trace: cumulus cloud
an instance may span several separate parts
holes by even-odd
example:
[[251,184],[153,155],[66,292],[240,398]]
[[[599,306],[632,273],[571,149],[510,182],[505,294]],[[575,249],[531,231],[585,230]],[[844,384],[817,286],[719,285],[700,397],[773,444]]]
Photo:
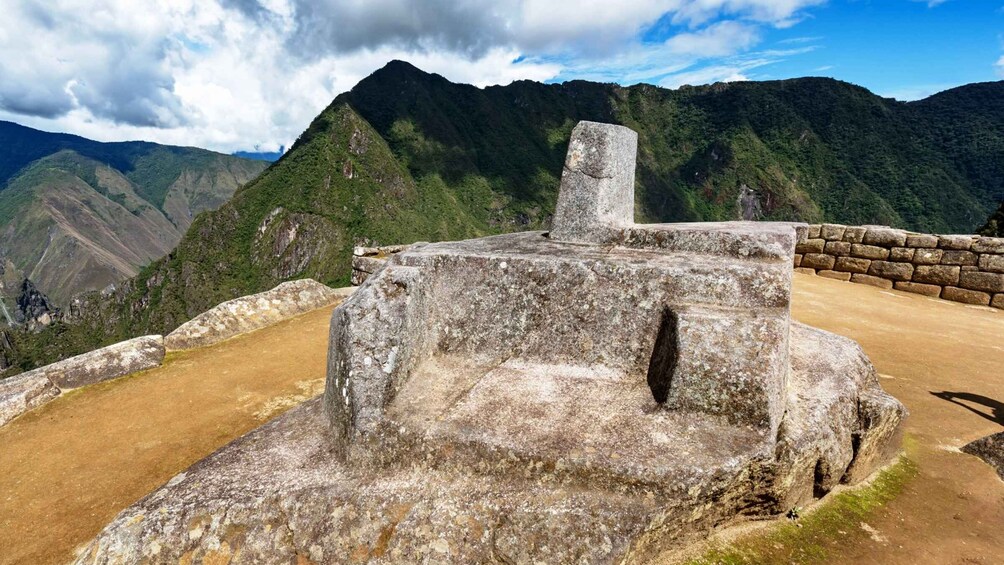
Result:
[[998,75],[1004,80],[1004,55],[1002,55],[995,64],[995,69]]
[[5,30],[0,49],[0,104],[9,111],[45,117],[59,116],[78,106],[88,107],[96,117],[127,123],[160,127],[173,127],[185,123],[185,116],[173,91],[174,83],[169,56],[170,42],[165,24],[147,12],[126,9],[127,3],[110,2],[107,6],[92,9],[89,3],[64,0],[41,2],[26,0],[5,6]]
[[[453,80],[484,86],[525,78],[536,80],[582,78],[630,83],[644,81],[672,84],[744,79],[752,69],[780,56],[753,53],[765,26],[784,27],[801,18],[807,9],[823,0],[580,0],[576,2],[537,0],[165,0],[138,5],[130,0],[7,0],[0,29],[0,117],[43,129],[67,131],[103,140],[138,138],[231,151],[256,146],[269,151],[290,143],[331,99],[392,59],[402,59]],[[643,38],[652,30],[665,30],[656,41]]]
[[747,49],[759,40],[758,30],[752,26],[733,21],[724,21],[692,33],[679,33],[666,41],[666,45],[671,53],[707,57],[730,55]]

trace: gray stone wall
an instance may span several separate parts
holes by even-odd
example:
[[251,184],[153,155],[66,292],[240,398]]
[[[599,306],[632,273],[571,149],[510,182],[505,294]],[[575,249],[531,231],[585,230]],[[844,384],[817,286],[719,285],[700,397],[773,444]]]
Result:
[[796,271],[830,278],[920,294],[960,302],[1004,309],[1004,239],[969,235],[935,235],[915,233],[881,226],[847,226],[835,224],[809,225],[806,239],[797,245],[794,266]]

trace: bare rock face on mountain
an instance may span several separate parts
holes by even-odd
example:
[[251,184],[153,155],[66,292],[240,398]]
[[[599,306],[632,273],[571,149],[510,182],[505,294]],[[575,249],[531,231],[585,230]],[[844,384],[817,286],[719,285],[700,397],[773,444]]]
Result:
[[79,563],[208,561],[216,558],[241,563],[309,561],[320,563],[644,563],[664,550],[701,538],[710,528],[746,517],[779,515],[842,484],[861,481],[896,452],[905,408],[881,390],[873,367],[854,341],[790,322],[791,264],[800,229],[792,224],[746,223],[636,225],[631,217],[633,133],[621,127],[582,121],[574,130],[552,234],[533,232],[415,246],[391,258],[333,313],[324,404],[308,403],[202,461],[120,515],[80,555]]
[[7,330],[5,329],[0,329],[0,378],[13,366],[15,354],[14,348]]
[[16,306],[14,317],[16,323],[25,326],[28,331],[37,331],[47,326],[57,319],[61,312],[49,300],[47,296],[37,289],[31,280],[25,278],[21,286],[20,293],[16,300]]

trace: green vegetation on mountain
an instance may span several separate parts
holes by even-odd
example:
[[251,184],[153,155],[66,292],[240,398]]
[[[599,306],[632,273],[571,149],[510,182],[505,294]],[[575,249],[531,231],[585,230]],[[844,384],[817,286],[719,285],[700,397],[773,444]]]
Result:
[[65,306],[73,294],[98,289],[136,275],[141,267],[163,256],[177,244],[197,213],[217,208],[231,196],[238,185],[248,181],[265,168],[265,164],[193,148],[172,147],[143,142],[101,143],[69,135],[47,133],[0,121],[0,258],[7,268],[0,286],[0,299],[11,299],[22,278],[28,277],[54,301]]
[[576,122],[586,120],[622,123],[639,132],[636,217],[644,222],[750,219],[820,221],[890,225],[938,233],[974,232],[1004,195],[1004,82],[969,85],[911,104],[885,99],[851,84],[820,78],[724,84],[668,90],[647,85],[627,87],[578,81],[548,85],[525,81],[483,89],[453,83],[400,62],[392,62],[337,98],[319,115],[283,157],[214,212],[198,216],[176,249],[107,297],[83,296],[68,323],[52,328],[52,335],[19,345],[39,362],[78,351],[83,340],[93,345],[147,332],[165,332],[223,300],[269,288],[284,280],[310,276],[333,286],[348,284],[352,245],[461,238],[514,230],[547,228],[552,214],[568,138]]

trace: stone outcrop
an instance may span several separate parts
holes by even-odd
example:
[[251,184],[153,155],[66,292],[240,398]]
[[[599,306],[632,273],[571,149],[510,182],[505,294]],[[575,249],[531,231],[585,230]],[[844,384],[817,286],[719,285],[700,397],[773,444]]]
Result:
[[64,391],[120,377],[160,366],[165,356],[165,350],[162,336],[143,336],[99,349],[5,379],[0,380],[0,425],[4,425],[18,416],[52,400]]
[[165,352],[163,336],[151,335],[136,338],[121,342],[26,372],[20,376],[43,375],[59,388],[63,390],[76,388],[112,379],[159,366],[163,361]]
[[855,342],[790,321],[791,264],[800,230],[791,224],[747,223],[637,225],[611,202],[633,201],[633,184],[617,180],[629,155],[601,148],[625,148],[623,128],[581,123],[574,131],[565,170],[581,171],[588,179],[563,177],[560,200],[585,210],[569,227],[557,216],[554,234],[528,232],[457,242],[415,245],[385,261],[332,316],[326,389],[322,403],[312,401],[212,455],[119,515],[79,556],[79,563],[158,562],[229,560],[240,563],[308,561],[319,563],[643,563],[659,552],[702,537],[712,527],[753,516],[775,516],[824,495],[837,484],[856,484],[896,454],[905,408],[882,391],[872,365]]
[[310,279],[285,282],[268,291],[227,301],[199,315],[177,328],[166,337],[166,347],[171,350],[182,350],[211,345],[244,333],[256,330],[333,303],[347,296],[351,289],[334,289]]
[[1004,432],[1000,432],[979,439],[971,442],[962,447],[962,451],[966,453],[980,458],[993,468],[1004,481]]
[[33,371],[31,372],[0,380],[0,427],[24,413],[50,401],[59,395],[60,391],[47,376]]
[[[58,396],[62,391],[116,378],[160,366],[165,356],[167,343],[173,349],[183,349],[213,344],[233,336],[255,330],[332,303],[350,294],[352,289],[333,289],[311,280],[287,282],[267,292],[237,299],[224,303],[197,317],[174,332],[166,339],[161,336],[145,336],[122,342],[46,366],[0,381],[0,425]],[[0,332],[0,355],[7,334]]]
[[806,238],[798,243],[793,263],[797,271],[836,279],[909,292],[961,302],[1004,309],[1004,238],[969,235],[939,235],[921,234],[879,226],[846,226],[835,224],[809,225]]
[[395,246],[371,247],[356,246],[353,251],[351,283],[356,286],[360,285],[367,278],[378,270],[383,266],[384,262],[390,255],[398,253],[407,249],[411,245],[393,245]]
[[21,285],[20,292],[16,300],[16,306],[14,310],[14,319],[17,324],[24,326],[27,331],[39,331],[60,317],[60,311],[49,301],[48,297],[39,290],[30,279],[24,279]]

